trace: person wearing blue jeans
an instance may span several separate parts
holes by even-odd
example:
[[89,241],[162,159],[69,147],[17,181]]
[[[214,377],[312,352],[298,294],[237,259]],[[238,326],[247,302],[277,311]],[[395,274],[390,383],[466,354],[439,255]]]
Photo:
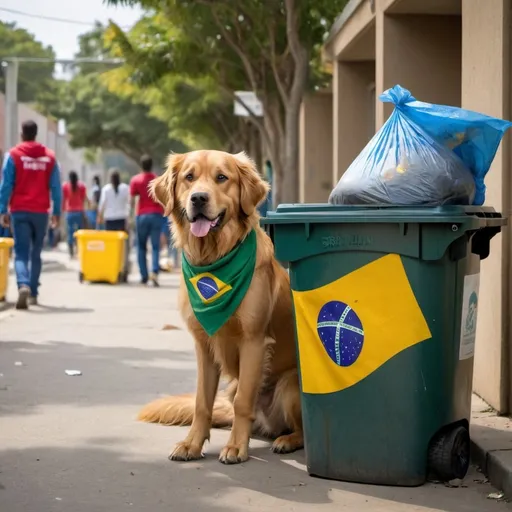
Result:
[[22,142],[6,153],[2,168],[2,181],[0,185],[0,224],[4,227],[11,225],[14,239],[15,263],[18,291],[17,309],[27,309],[30,304],[37,304],[38,291],[41,268],[41,255],[48,224],[48,213],[50,209],[50,193],[53,205],[52,226],[57,228],[61,209],[61,194],[60,171],[53,152],[35,140],[37,135],[37,123],[29,120],[22,124]]
[[156,279],[160,269],[159,263],[160,245],[160,237],[162,229],[162,215],[158,213],[141,214],[136,217],[137,251],[138,261],[142,282],[147,283],[149,279],[149,275],[147,265],[147,244],[149,239],[152,249],[152,280],[154,285],[158,287],[158,282]]
[[178,251],[173,242],[172,237],[171,231],[170,222],[166,216],[162,217],[163,222],[162,227],[162,237],[165,241],[164,243],[167,249],[167,263],[166,270],[171,271],[173,267],[177,267],[179,262]]
[[[67,239],[68,247],[71,248],[75,245],[74,235],[77,230],[84,229],[84,215],[82,211],[70,211],[66,213],[67,235]],[[71,254],[73,254],[72,248],[70,250]]]
[[[162,220],[164,211],[161,205],[155,201],[149,192],[150,184],[158,176],[152,172],[153,163],[152,158],[148,155],[143,155],[140,160],[141,172],[133,177],[130,182],[130,194],[132,198],[131,203],[132,208],[136,207],[136,224],[138,261],[142,284],[147,284],[150,279],[154,286],[158,287],[160,237],[162,230]],[[149,238],[152,246],[152,270],[151,275],[148,275],[146,256],[147,244]]]
[[28,286],[30,290],[30,295],[32,299],[32,303],[35,304],[38,293],[39,282],[42,265],[41,254],[48,225],[48,214],[29,212],[15,212],[11,214],[14,239],[15,260],[14,265],[19,287]]
[[66,213],[67,227],[68,245],[70,257],[74,257],[75,242],[74,235],[76,231],[85,228],[85,208],[89,202],[87,196],[85,184],[78,179],[78,174],[74,171],[70,171],[69,176],[69,180],[62,187],[63,205],[63,209]]

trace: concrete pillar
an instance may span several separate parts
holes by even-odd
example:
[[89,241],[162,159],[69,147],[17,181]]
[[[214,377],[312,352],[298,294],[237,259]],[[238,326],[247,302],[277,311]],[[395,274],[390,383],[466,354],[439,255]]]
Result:
[[413,15],[387,15],[381,9],[376,12],[376,88],[377,92],[376,117],[376,128],[379,129],[392,112],[392,105],[380,103],[377,96],[385,90],[398,84],[410,90],[415,97],[421,101],[457,106],[461,105],[461,16]]
[[[462,107],[500,118],[511,119],[510,90],[510,16],[511,0],[463,0],[462,7],[463,43],[462,48]],[[501,413],[512,412],[510,369],[510,276],[510,227],[504,229],[502,234],[492,240],[490,257],[482,261],[476,344],[474,386],[477,393]],[[511,135],[507,134],[500,147],[486,181],[486,203],[507,215],[510,223],[510,195]]]
[[374,95],[375,65],[374,61],[350,62],[336,61],[334,65],[333,80],[333,142],[333,186],[337,182],[344,172],[365,146],[374,133]]
[[300,132],[300,157],[299,180],[299,202],[304,203],[319,203],[326,202],[332,189],[333,127],[332,118],[333,114],[332,93],[328,92],[319,92],[310,94],[305,97],[301,107]]

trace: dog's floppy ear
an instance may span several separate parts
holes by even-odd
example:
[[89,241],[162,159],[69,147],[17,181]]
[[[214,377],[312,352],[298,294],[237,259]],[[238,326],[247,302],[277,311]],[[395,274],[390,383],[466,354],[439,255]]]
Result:
[[179,171],[184,159],[184,155],[180,154],[169,154],[167,161],[167,168],[163,175],[153,180],[150,185],[150,192],[153,198],[161,204],[165,208],[164,215],[168,216],[171,214],[174,207],[174,200],[177,177]]
[[233,155],[240,174],[240,203],[242,211],[248,216],[252,215],[257,207],[266,197],[270,188],[269,184],[263,180],[257,170],[254,162],[243,152]]

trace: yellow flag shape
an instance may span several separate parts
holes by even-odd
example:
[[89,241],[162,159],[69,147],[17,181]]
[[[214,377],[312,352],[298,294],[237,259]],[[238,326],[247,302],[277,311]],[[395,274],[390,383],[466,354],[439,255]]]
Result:
[[354,385],[368,376],[398,353],[418,343],[431,338],[431,333],[412,290],[399,254],[391,254],[372,262],[325,286],[307,291],[293,291],[303,392],[307,393],[322,394],[339,391]]

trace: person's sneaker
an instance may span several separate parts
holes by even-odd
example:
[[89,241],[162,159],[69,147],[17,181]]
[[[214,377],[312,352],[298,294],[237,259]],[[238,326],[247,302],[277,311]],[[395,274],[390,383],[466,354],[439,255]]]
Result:
[[140,284],[143,285],[147,285],[148,281],[148,279],[141,278]]
[[37,296],[35,296],[31,295],[28,300],[28,304],[31,306],[33,306],[38,305],[38,301]]
[[21,286],[19,289],[19,293],[17,302],[16,303],[16,309],[21,310],[27,310],[28,308],[28,300],[30,296],[30,288],[27,286]]
[[151,273],[150,279],[153,285],[153,287],[159,287],[158,278],[158,274],[154,273],[152,275]]

